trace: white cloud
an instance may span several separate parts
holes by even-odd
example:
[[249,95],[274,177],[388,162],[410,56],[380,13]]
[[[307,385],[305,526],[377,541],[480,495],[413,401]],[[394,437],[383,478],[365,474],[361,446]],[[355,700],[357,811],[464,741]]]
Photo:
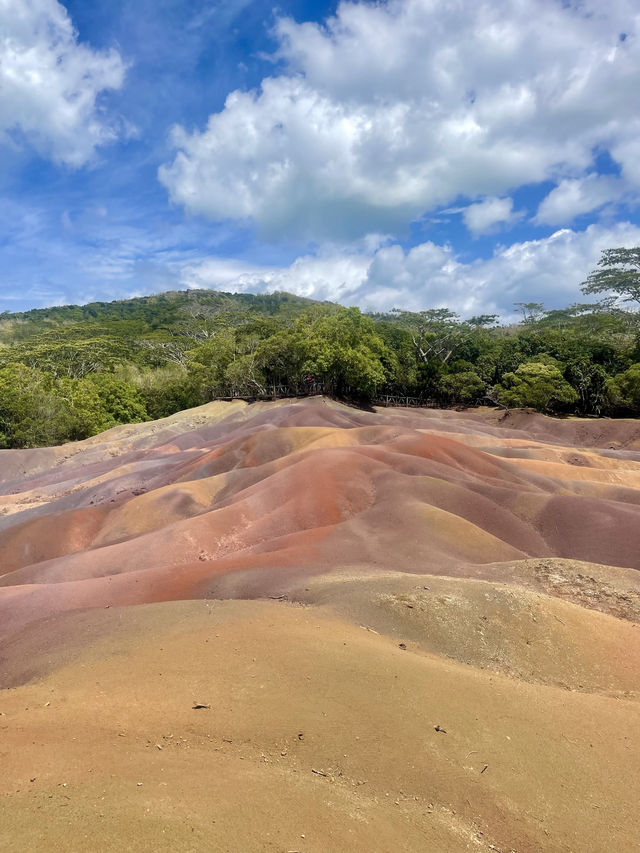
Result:
[[371,261],[371,255],[357,252],[349,253],[334,252],[316,256],[310,255],[297,258],[291,265],[286,267],[264,266],[249,264],[233,259],[209,258],[183,266],[180,275],[181,285],[190,288],[207,287],[230,290],[236,292],[260,292],[287,291],[319,300],[350,301],[350,295],[360,287],[365,280]]
[[640,245],[640,228],[627,222],[610,227],[592,225],[582,232],[563,228],[546,238],[499,247],[491,258],[465,263],[458,258],[451,247],[427,242],[406,251],[398,244],[383,246],[373,251],[345,252],[334,251],[318,257],[310,255],[298,258],[288,267],[265,267],[212,258],[184,265],[180,276],[182,286],[222,288],[226,290],[257,292],[283,290],[318,299],[327,299],[360,306],[369,310],[387,310],[395,306],[413,310],[445,306],[467,317],[477,313],[497,312],[505,318],[513,314],[513,302],[536,299],[553,308],[584,300],[578,287],[597,262],[604,248]]
[[557,225],[570,222],[576,217],[582,214],[589,213],[610,203],[621,201],[624,197],[626,190],[626,186],[620,178],[609,175],[601,175],[591,174],[584,178],[567,179],[560,182],[541,202],[534,220],[538,224]]
[[97,51],[80,43],[66,10],[57,0],[0,0],[0,143],[15,144],[25,139],[41,154],[74,167],[82,165],[90,159],[96,147],[115,138],[116,130],[101,112],[98,101],[100,94],[106,90],[119,88],[123,83],[125,68],[122,58],[115,50]]
[[503,317],[511,315],[514,302],[535,299],[551,307],[561,307],[576,301],[585,301],[578,287],[594,267],[603,249],[615,246],[635,246],[640,244],[640,227],[627,223],[619,223],[611,227],[592,225],[583,231],[563,229],[546,238],[516,243],[506,247],[498,247],[491,258],[476,260],[470,263],[461,262],[450,248],[427,243],[404,252],[398,247],[379,250],[358,293],[351,294],[355,302],[367,300],[382,307],[392,304],[415,309],[446,306],[466,316],[476,313],[500,313]]
[[634,182],[640,187],[637,152],[640,120],[637,116],[637,70],[640,65],[640,16],[634,0],[611,0],[605,6],[593,0],[578,4],[546,0],[495,0],[491,3],[452,3],[448,0],[389,0],[385,3],[343,2],[326,25],[279,20],[276,32],[286,73],[265,79],[257,92],[231,92],[222,111],[211,115],[205,129],[191,133],[179,127],[173,131],[174,159],[158,173],[172,200],[191,211],[217,219],[254,220],[266,235],[346,239],[375,230],[398,233],[413,218],[460,198],[501,197],[516,187],[541,181],[583,177],[593,165],[595,149],[608,150],[620,163],[626,188]]
[[493,232],[499,227],[505,227],[514,223],[523,217],[524,212],[513,212],[513,200],[509,198],[488,197],[482,201],[468,206],[462,212],[464,222],[467,227],[474,237]]

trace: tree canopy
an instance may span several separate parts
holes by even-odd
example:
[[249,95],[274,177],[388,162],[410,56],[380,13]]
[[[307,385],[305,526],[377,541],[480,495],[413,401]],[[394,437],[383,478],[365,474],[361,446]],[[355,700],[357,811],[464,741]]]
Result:
[[[217,397],[262,396],[277,388],[292,395],[317,388],[344,399],[370,403],[387,395],[418,397],[436,406],[494,404],[509,407],[531,407],[546,413],[592,415],[640,415],[640,316],[611,299],[547,311],[539,302],[518,303],[514,309],[523,316],[519,324],[500,325],[495,314],[480,314],[464,319],[442,306],[413,312],[398,309],[382,314],[364,314],[360,310],[279,293],[260,295],[191,291],[81,306],[69,306],[0,315],[0,447],[28,447],[83,438],[118,424],[162,417]],[[600,272],[623,269],[623,279],[598,278],[589,292],[616,292],[621,299],[634,300],[633,270],[638,271],[639,250],[614,250],[603,255]]]
[[581,287],[583,293],[590,295],[604,293],[610,293],[625,302],[635,302],[640,304],[640,247],[635,248],[614,248],[603,251],[596,269],[591,272]]

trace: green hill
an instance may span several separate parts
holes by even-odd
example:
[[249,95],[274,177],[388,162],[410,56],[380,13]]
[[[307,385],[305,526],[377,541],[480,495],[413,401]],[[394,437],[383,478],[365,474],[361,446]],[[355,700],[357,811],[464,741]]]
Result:
[[492,315],[462,319],[446,309],[367,315],[356,309],[282,293],[253,295],[202,290],[166,293],[132,299],[0,314],[0,447],[26,447],[84,438],[117,424],[161,417],[216,397],[294,394],[320,390],[341,398],[369,402],[388,395],[421,398],[441,406],[492,403],[509,407],[530,406],[541,411],[585,414],[640,414],[640,351],[637,314],[603,304],[574,306],[561,311],[547,311],[533,303],[523,306],[523,322],[515,326],[500,326]]

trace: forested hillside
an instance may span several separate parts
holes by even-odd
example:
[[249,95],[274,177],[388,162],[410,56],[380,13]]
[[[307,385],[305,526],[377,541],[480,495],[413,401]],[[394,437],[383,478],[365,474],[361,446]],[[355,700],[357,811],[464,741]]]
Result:
[[315,302],[285,293],[260,295],[189,291],[119,301],[0,314],[0,447],[28,447],[84,438],[117,424],[159,418],[219,396],[260,396],[276,384],[299,394],[311,374],[315,385],[340,398],[371,401],[389,393],[422,397],[443,406],[488,403],[510,407],[530,406],[542,412],[637,416],[640,412],[640,327],[637,313],[617,307],[611,300],[550,311],[535,303],[518,304],[522,322],[502,327],[493,314],[464,318],[440,307],[415,313],[395,310],[387,314],[365,315],[359,309]]

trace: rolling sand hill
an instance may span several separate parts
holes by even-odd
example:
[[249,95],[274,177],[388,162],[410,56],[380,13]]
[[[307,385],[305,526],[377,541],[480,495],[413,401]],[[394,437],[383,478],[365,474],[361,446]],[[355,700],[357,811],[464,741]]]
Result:
[[0,453],[0,850],[363,853],[494,851],[501,853],[631,853],[640,849],[640,421],[553,420],[526,412],[397,410],[363,411],[317,397],[303,402],[214,403],[152,423],[120,427],[76,445]]

